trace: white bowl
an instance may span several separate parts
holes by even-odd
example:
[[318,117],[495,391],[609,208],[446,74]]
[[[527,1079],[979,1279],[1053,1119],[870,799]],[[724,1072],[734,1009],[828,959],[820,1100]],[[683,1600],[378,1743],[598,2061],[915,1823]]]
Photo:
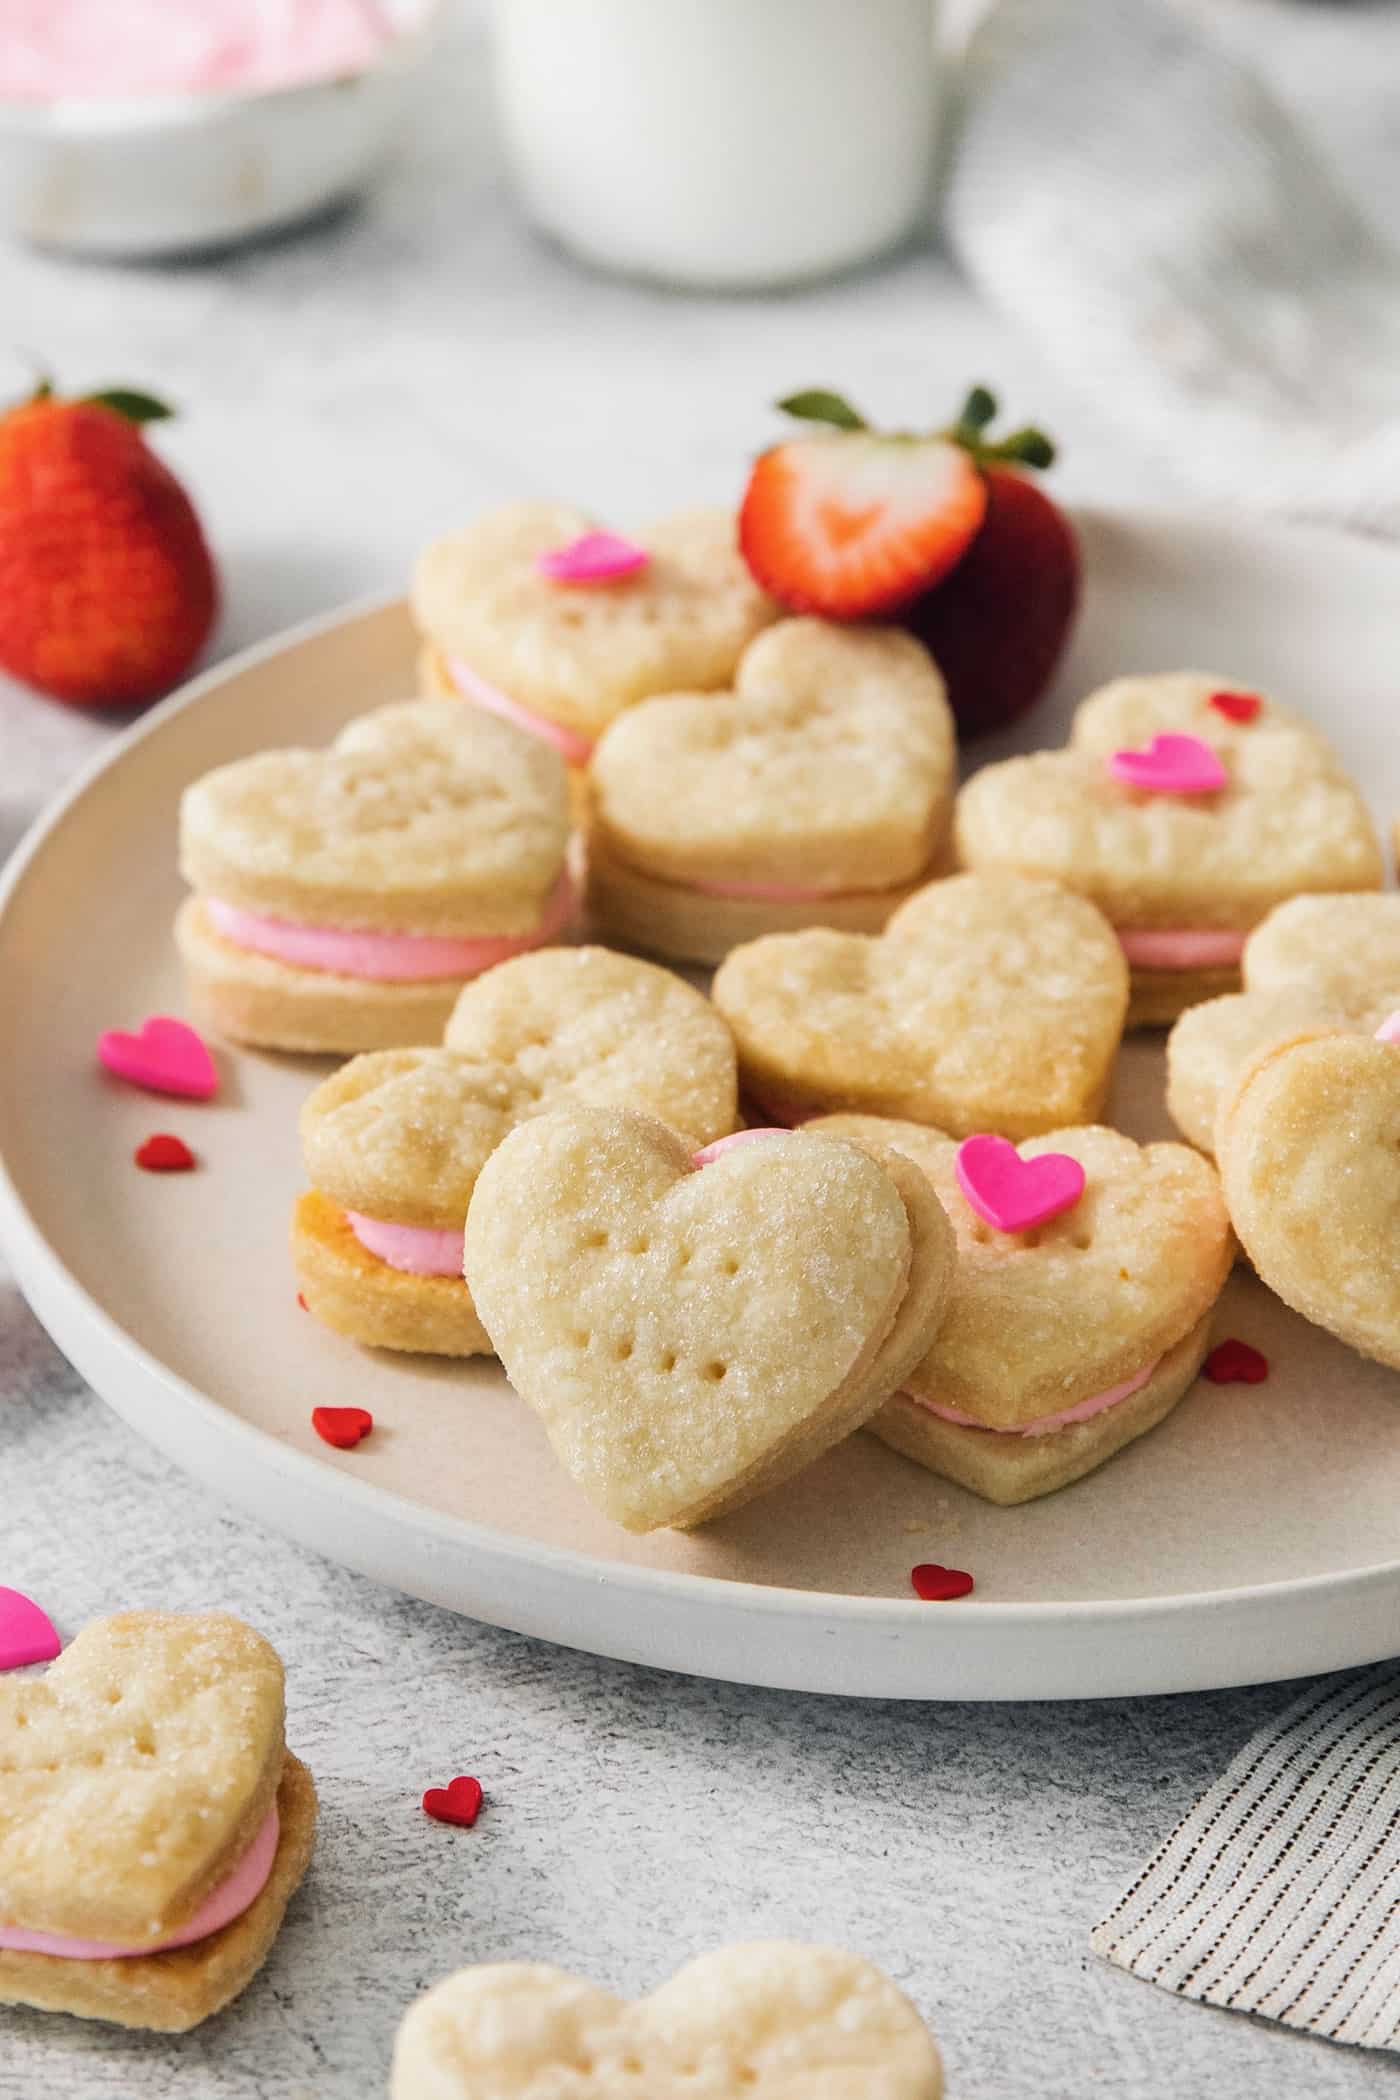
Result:
[[426,0],[367,68],[323,81],[249,93],[194,94],[118,100],[66,100],[44,105],[0,102],[0,228],[22,239],[96,257],[141,259],[225,245],[293,223],[354,193],[367,181],[395,134],[432,43],[442,0]]

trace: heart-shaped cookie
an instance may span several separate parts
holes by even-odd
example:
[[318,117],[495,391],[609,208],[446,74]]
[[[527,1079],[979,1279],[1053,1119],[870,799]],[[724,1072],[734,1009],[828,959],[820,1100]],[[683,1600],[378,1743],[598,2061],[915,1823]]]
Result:
[[1259,1276],[1289,1305],[1366,1355],[1400,1369],[1400,1045],[1357,1035],[1319,1034],[1271,1047],[1249,1067],[1220,1110],[1215,1137],[1222,1180],[1234,1227]]
[[187,789],[181,803],[181,868],[196,892],[176,922],[195,1000],[227,1034],[273,1047],[326,1050],[387,1047],[437,1036],[463,983],[503,959],[557,937],[569,915],[565,860],[569,799],[562,760],[538,739],[482,711],[440,700],[389,706],[353,721],[328,750],[270,750],[214,770]]
[[731,692],[658,696],[629,711],[601,738],[590,768],[589,897],[598,922],[620,937],[693,960],[718,961],[738,940],[815,923],[876,932],[913,884],[926,878],[946,835],[956,763],[954,729],[941,678],[923,646],[899,631],[795,619],[770,628],[747,649]]
[[1400,1004],[1400,896],[1393,893],[1298,897],[1276,908],[1246,940],[1242,964],[1243,991],[1194,1006],[1177,1021],[1168,1040],[1168,1109],[1181,1132],[1202,1151],[1213,1153],[1215,1124],[1220,1105],[1255,1058],[1270,1047],[1316,1029],[1372,1035]]
[[439,1983],[407,2012],[396,2040],[391,2085],[392,2100],[706,2100],[941,2100],[943,2080],[937,2047],[912,2006],[880,1972],[855,1956],[819,1946],[758,1943],[732,1946],[690,1962],[649,1998],[630,2005],[565,1972],[540,1965],[510,1964],[465,1969]]
[[310,1188],[293,1213],[292,1247],[299,1285],[309,1309],[327,1325],[365,1345],[463,1356],[491,1349],[462,1275],[462,1229],[478,1175],[487,1158],[515,1124],[569,1099],[646,1110],[701,1144],[731,1131],[737,1118],[735,1052],[726,1024],[697,990],[667,971],[599,947],[548,949],[503,965],[465,989],[448,1028],[448,1048],[372,1053],[353,1060],[314,1091],[302,1110],[301,1135]]
[[615,1521],[634,1531],[695,1525],[763,1492],[851,1432],[895,1388],[936,1332],[950,1280],[951,1236],[927,1183],[903,1160],[877,1161],[834,1140],[776,1133],[731,1148],[698,1169],[690,1143],[645,1116],[574,1106],[528,1121],[510,1134],[482,1169],[467,1219],[464,1272],[484,1325],[516,1389],[540,1417],[558,1458],[586,1494]]
[[966,867],[1049,876],[1095,901],[1117,930],[1133,969],[1132,1022],[1167,1022],[1198,1000],[1236,988],[1244,936],[1276,905],[1297,893],[1376,890],[1384,878],[1379,845],[1362,799],[1323,736],[1269,699],[1246,715],[1214,705],[1219,697],[1234,698],[1227,681],[1194,672],[1117,680],[1086,700],[1077,711],[1069,747],[989,765],[966,783],[954,818],[958,854]]
[[960,876],[928,885],[900,908],[879,939],[819,930],[764,938],[734,951],[716,974],[712,995],[738,1043],[742,1082],[768,1111],[783,1121],[838,1108],[905,1117],[963,1136],[988,1131],[1019,1138],[1095,1115],[1105,1098],[1127,1005],[1128,973],[1119,945],[1097,909],[1057,885],[1012,875]]
[[947,1314],[927,1356],[867,1426],[895,1448],[996,1503],[1024,1502],[1081,1478],[1163,1419],[1192,1383],[1207,1347],[1209,1315],[1230,1271],[1233,1245],[1218,1178],[1209,1164],[1182,1144],[1142,1145],[1102,1126],[1061,1130],[1024,1143],[1018,1157],[1030,1170],[1054,1159],[1076,1169],[1078,1195],[1051,1216],[1021,1229],[998,1229],[969,1197],[962,1165],[967,1148],[926,1127],[874,1118],[837,1116],[813,1129],[906,1154],[929,1180],[952,1223],[958,1242],[958,1265]]
[[317,1804],[309,1775],[283,1747],[283,1667],[265,1640],[232,1617],[130,1613],[88,1625],[40,1678],[0,1682],[0,1999],[164,2029],[189,2027],[237,1994],[261,1965],[310,1856]]
[[779,612],[754,582],[738,550],[734,515],[722,509],[698,509],[662,521],[629,539],[647,558],[644,564],[591,581],[549,575],[545,561],[597,533],[596,522],[576,510],[556,505],[519,504],[496,511],[427,548],[418,564],[413,587],[413,613],[429,645],[427,671],[432,691],[470,694],[477,679],[497,688],[518,711],[568,733],[581,763],[589,745],[623,709],[654,693],[727,685],[748,641]]

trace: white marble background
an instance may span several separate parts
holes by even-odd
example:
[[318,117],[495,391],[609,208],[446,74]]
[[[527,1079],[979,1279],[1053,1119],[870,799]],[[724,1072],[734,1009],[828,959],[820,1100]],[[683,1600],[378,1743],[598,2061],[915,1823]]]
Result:
[[[642,1990],[691,1953],[740,1935],[822,1936],[867,1952],[913,1994],[945,2043],[954,2100],[1160,2100],[1166,2096],[1360,2095],[1399,2075],[1396,2066],[1168,1998],[1088,1958],[1086,1932],[1186,1805],[1292,1689],[1044,1708],[865,1705],[717,1686],[594,1661],[469,1624],[373,1588],[230,1515],[128,1434],[63,1363],[0,1276],[0,1577],[41,1597],[68,1635],[95,1613],[130,1605],[233,1608],[263,1627],[289,1663],[291,1740],[317,1771],[325,1817],[316,1864],[262,1980],[232,2012],[183,2041],[153,2041],[36,2015],[0,2014],[0,2100],[367,2100],[383,2091],[393,2026],[415,1991],[462,1960],[531,1957],[576,1966],[624,1992]],[[523,233],[502,194],[479,41],[467,30],[445,50],[409,146],[368,207],[300,237],[214,265],[120,270],[0,253],[0,338],[38,353],[73,387],[119,378],[160,388],[183,412],[158,441],[196,492],[224,566],[223,653],[358,594],[394,587],[422,538],[482,505],[520,493],[564,494],[627,522],[681,500],[734,494],[744,458],[771,430],[764,403],[798,383],[840,384],[890,419],[933,419],[979,375],[1062,436],[1068,494],[1172,502],[1190,482],[1153,466],[969,294],[932,247],[852,283],[788,300],[696,302],[589,279]],[[1393,117],[1357,119],[1346,85],[1396,50],[1394,9],[1212,0],[1211,17],[1251,43],[1371,183],[1394,161]],[[0,851],[107,730],[0,683]],[[420,1816],[418,1794],[458,1770],[478,1773],[490,1799],[475,1832],[452,1832]]]

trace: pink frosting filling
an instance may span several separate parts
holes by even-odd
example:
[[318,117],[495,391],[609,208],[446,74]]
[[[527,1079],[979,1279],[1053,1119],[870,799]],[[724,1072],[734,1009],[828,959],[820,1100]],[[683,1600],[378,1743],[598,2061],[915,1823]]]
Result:
[[442,937],[309,926],[249,912],[209,896],[202,901],[217,932],[232,944],[301,968],[379,982],[412,982],[473,977],[511,957],[548,943],[564,928],[573,913],[574,897],[568,873],[562,873],[546,904],[543,919],[532,932],[521,936]]
[[553,745],[569,765],[580,768],[588,763],[595,746],[592,740],[520,704],[480,676],[457,657],[444,658],[452,682],[466,699]]
[[787,1130],[779,1126],[751,1128],[727,1135],[692,1155],[692,1166],[696,1169],[702,1169],[733,1148],[742,1146],[756,1139],[789,1134]]
[[909,1393],[903,1395],[931,1413],[952,1423],[994,1434],[1029,1437],[1047,1434],[1097,1416],[1144,1387],[1157,1369],[1160,1357],[1139,1373],[1106,1391],[1090,1397],[1063,1411],[1037,1419],[1013,1429],[1000,1430],[957,1409],[941,1406]]
[[439,1230],[406,1226],[372,1218],[353,1211],[346,1211],[346,1218],[357,1240],[372,1254],[396,1270],[420,1276],[460,1275],[463,1267],[464,1231]]
[[144,1956],[188,1945],[209,1937],[241,1915],[252,1905],[269,1879],[278,1849],[280,1825],[275,1802],[252,1844],[226,1881],[213,1890],[186,1925],[162,1940],[140,1947],[88,1940],[0,1925],[0,1950],[42,1954],[76,1960],[95,1960]]
[[1241,961],[1246,937],[1243,932],[1228,930],[1120,930],[1118,936],[1128,963],[1145,968],[1168,970],[1186,970],[1232,965]]

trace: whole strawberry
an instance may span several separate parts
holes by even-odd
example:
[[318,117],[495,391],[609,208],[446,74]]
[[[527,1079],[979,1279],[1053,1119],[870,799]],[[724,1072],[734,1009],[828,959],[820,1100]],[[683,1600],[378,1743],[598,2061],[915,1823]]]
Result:
[[171,412],[149,396],[124,390],[61,401],[46,383],[28,401],[0,416],[0,668],[67,703],[116,708],[148,700],[178,682],[209,637],[219,601],[215,570],[197,517],[182,487],[146,444],[142,426]]
[[1037,432],[1020,432],[997,448],[984,435],[997,410],[987,390],[977,388],[969,397],[954,435],[980,464],[988,499],[982,524],[959,563],[935,585],[904,608],[899,618],[927,645],[943,675],[961,734],[972,737],[1002,726],[1028,711],[1048,688],[1073,625],[1080,596],[1081,565],[1077,540],[1069,519],[1026,470],[1050,465],[1054,448]]

